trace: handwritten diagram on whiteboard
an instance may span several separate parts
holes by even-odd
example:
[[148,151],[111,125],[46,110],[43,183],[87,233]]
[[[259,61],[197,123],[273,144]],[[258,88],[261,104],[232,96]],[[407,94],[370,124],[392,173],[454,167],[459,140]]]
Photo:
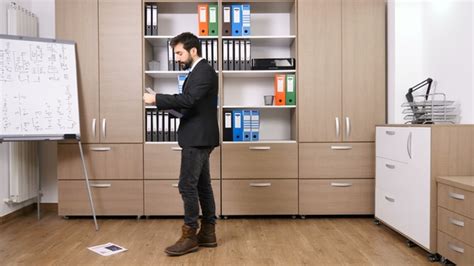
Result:
[[0,34],[0,137],[21,137],[62,136],[66,134],[73,134],[80,135],[75,49],[74,43],[62,42],[56,42],[52,40],[40,39],[20,39]]

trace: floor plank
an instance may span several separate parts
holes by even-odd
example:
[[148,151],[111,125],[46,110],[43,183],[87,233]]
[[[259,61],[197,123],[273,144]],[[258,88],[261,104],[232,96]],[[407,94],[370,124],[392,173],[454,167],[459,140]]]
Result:
[[[384,226],[375,226],[370,218],[314,218],[300,219],[278,218],[231,218],[227,220],[218,220],[217,230],[219,247],[212,249],[202,248],[197,252],[180,257],[167,257],[163,251],[165,247],[175,242],[179,236],[179,230],[182,223],[182,219],[143,219],[138,221],[134,219],[99,219],[100,231],[96,232],[90,219],[64,219],[49,211],[39,222],[34,214],[19,217],[0,226],[0,256],[2,265],[26,264],[43,265],[137,265],[182,264],[215,265],[219,264],[244,265],[299,265],[303,264],[334,265],[433,265],[426,259],[427,253],[418,247],[408,248],[403,237]],[[88,247],[108,242],[113,242],[128,248],[127,252],[108,257],[103,257],[89,251]]]

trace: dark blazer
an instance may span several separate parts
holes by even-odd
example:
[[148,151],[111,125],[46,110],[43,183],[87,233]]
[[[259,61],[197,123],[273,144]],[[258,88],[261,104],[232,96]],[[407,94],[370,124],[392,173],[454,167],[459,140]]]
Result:
[[171,95],[167,94],[156,94],[156,105],[158,109],[174,109],[183,113],[178,130],[178,142],[181,147],[214,147],[219,145],[219,135],[217,110],[218,84],[218,78],[214,69],[208,63],[206,59],[200,61],[188,75],[183,87],[183,93]]

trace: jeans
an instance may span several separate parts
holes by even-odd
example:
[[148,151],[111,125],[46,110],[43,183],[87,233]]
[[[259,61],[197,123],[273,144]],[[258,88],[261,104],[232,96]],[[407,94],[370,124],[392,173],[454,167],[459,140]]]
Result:
[[216,222],[215,209],[215,204],[213,192],[211,185],[211,180],[209,164],[209,157],[213,149],[214,148],[199,148],[191,147],[182,149],[180,174],[178,187],[184,204],[184,220],[185,224],[193,228],[198,228],[199,204],[200,204],[202,211],[202,218],[203,222],[215,224]]

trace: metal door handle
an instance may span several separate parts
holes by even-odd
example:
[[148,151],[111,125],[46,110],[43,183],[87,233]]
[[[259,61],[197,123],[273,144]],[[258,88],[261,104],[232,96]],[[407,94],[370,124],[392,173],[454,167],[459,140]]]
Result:
[[395,165],[389,164],[385,164],[386,167],[390,169],[395,169]]
[[339,117],[336,117],[335,119],[336,133],[336,137],[339,138],[340,134],[340,126]]
[[464,253],[464,248],[459,247],[451,243],[448,243],[448,247],[453,250],[459,253]]
[[96,136],[96,118],[93,118],[92,121],[92,134],[95,139]]
[[271,150],[271,147],[267,146],[251,146],[250,145],[249,150]]
[[171,150],[174,151],[182,151],[182,148],[180,147],[171,147]]
[[90,148],[91,151],[96,151],[100,152],[105,151],[110,151],[111,149],[111,147],[96,147],[94,148]]
[[385,199],[390,202],[395,202],[395,199],[388,196],[385,196]]
[[249,186],[254,187],[270,187],[271,185],[271,183],[250,183]]
[[449,218],[449,222],[454,225],[461,227],[465,227],[464,226],[465,223],[463,221],[451,218]]
[[350,183],[331,183],[331,186],[336,187],[349,187],[353,185]]
[[407,151],[410,159],[412,159],[412,149],[411,151],[412,145],[412,132],[410,132],[407,140]]
[[348,117],[345,118],[346,124],[346,138],[349,138],[351,131],[350,118]]
[[102,123],[102,132],[104,139],[106,136],[106,120],[107,119],[103,118]]
[[175,183],[171,185],[173,188],[178,188],[178,184],[176,183]]
[[464,200],[465,198],[465,196],[464,195],[452,192],[449,192],[449,197],[457,200]]
[[91,187],[98,188],[110,188],[111,186],[111,184],[90,184]]
[[387,131],[389,130],[385,131],[385,132],[387,135],[391,135],[391,136],[395,135],[395,131]]
[[352,148],[352,146],[343,146],[331,145],[331,149],[334,150],[351,150]]

